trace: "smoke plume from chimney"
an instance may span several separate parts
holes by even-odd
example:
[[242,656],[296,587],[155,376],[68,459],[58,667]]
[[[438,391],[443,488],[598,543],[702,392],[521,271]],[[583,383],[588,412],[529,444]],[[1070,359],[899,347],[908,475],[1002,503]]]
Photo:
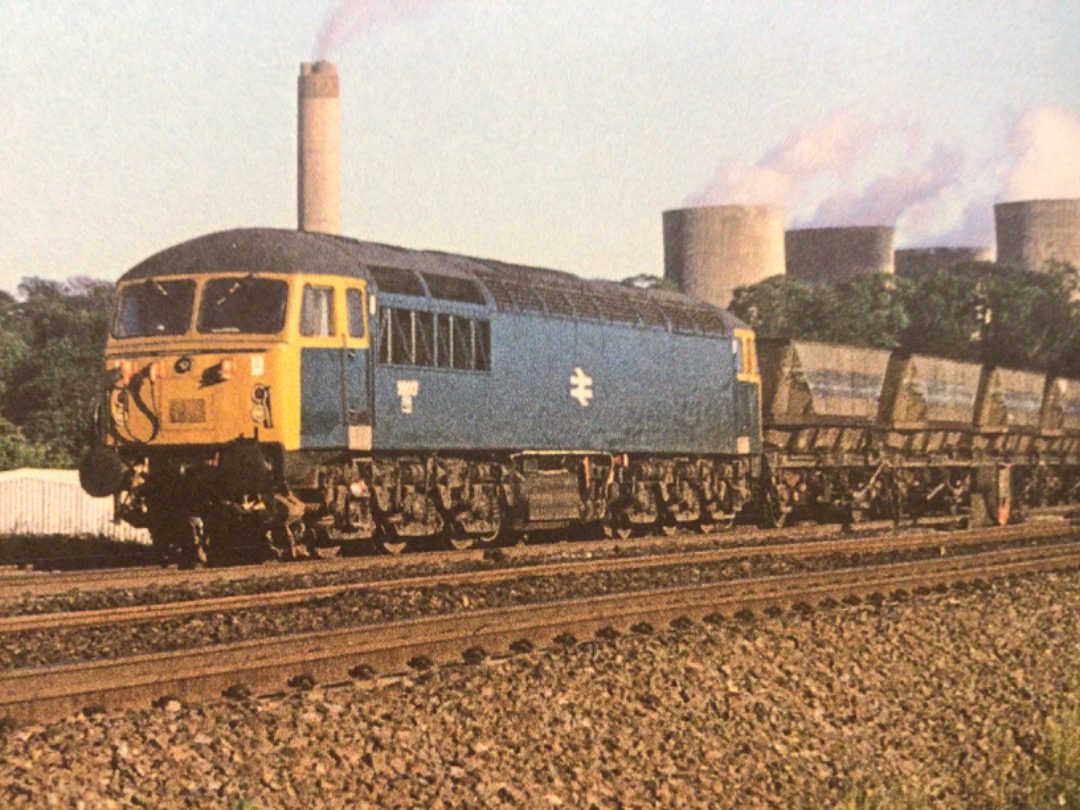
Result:
[[314,55],[316,61],[334,58],[348,42],[376,25],[417,15],[446,0],[338,0],[324,20],[317,36]]

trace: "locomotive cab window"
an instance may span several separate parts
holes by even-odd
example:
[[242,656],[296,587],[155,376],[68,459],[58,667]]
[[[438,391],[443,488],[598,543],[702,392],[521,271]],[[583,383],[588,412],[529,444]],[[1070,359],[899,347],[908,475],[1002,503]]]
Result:
[[326,337],[335,335],[334,296],[334,289],[330,287],[305,285],[303,291],[300,335],[308,337]]
[[198,331],[202,333],[221,334],[229,333],[248,334],[277,334],[284,326],[288,293],[288,284],[281,280],[249,277],[210,278],[203,288],[198,318]]
[[170,280],[160,281],[151,278],[122,287],[119,293],[112,333],[117,338],[168,336],[183,335],[190,325],[195,295],[195,282],[190,280]]
[[346,306],[349,336],[353,338],[362,338],[366,336],[365,320],[366,316],[365,309],[365,298],[363,290],[356,288],[347,288],[346,293]]
[[735,329],[733,340],[733,352],[735,356],[735,365],[739,381],[755,382],[759,380],[757,361],[753,333],[748,330]]

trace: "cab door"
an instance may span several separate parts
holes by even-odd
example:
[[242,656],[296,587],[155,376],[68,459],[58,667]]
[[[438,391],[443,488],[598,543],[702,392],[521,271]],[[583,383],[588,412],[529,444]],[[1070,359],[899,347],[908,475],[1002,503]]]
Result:
[[372,446],[372,385],[368,323],[367,290],[361,285],[350,285],[345,288],[346,333],[342,362],[344,409],[348,448],[354,450],[370,450]]
[[361,281],[342,285],[340,278],[309,277],[302,288],[299,338],[301,361],[301,446],[305,448],[344,448],[362,450],[371,449],[371,391],[366,288]]

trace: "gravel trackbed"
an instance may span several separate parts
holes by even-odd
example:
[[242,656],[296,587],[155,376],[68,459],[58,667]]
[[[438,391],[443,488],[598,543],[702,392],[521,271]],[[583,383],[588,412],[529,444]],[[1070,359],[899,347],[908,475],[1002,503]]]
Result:
[[898,807],[1023,806],[1042,764],[1050,718],[1076,706],[1080,684],[1080,573],[1036,577],[885,602],[655,629],[495,660],[260,699],[187,705],[167,700],[157,708],[81,716],[48,726],[8,730],[0,738],[0,805],[13,808],[82,807],[223,808],[233,810],[305,807],[834,807],[871,792]]

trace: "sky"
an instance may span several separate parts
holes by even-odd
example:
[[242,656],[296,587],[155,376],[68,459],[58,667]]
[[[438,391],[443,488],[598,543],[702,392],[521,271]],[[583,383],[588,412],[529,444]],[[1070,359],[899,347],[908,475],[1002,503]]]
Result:
[[591,278],[663,273],[662,210],[702,204],[782,205],[789,227],[854,224],[896,225],[898,245],[993,245],[992,206],[995,201],[1080,195],[1080,0],[575,0],[376,0],[243,2],[208,0],[0,0],[0,290],[14,292],[22,277],[114,279],[147,255],[207,232],[249,226],[296,228],[296,78],[300,62],[329,57],[340,69],[342,109],[343,233],[363,239],[568,270]]

